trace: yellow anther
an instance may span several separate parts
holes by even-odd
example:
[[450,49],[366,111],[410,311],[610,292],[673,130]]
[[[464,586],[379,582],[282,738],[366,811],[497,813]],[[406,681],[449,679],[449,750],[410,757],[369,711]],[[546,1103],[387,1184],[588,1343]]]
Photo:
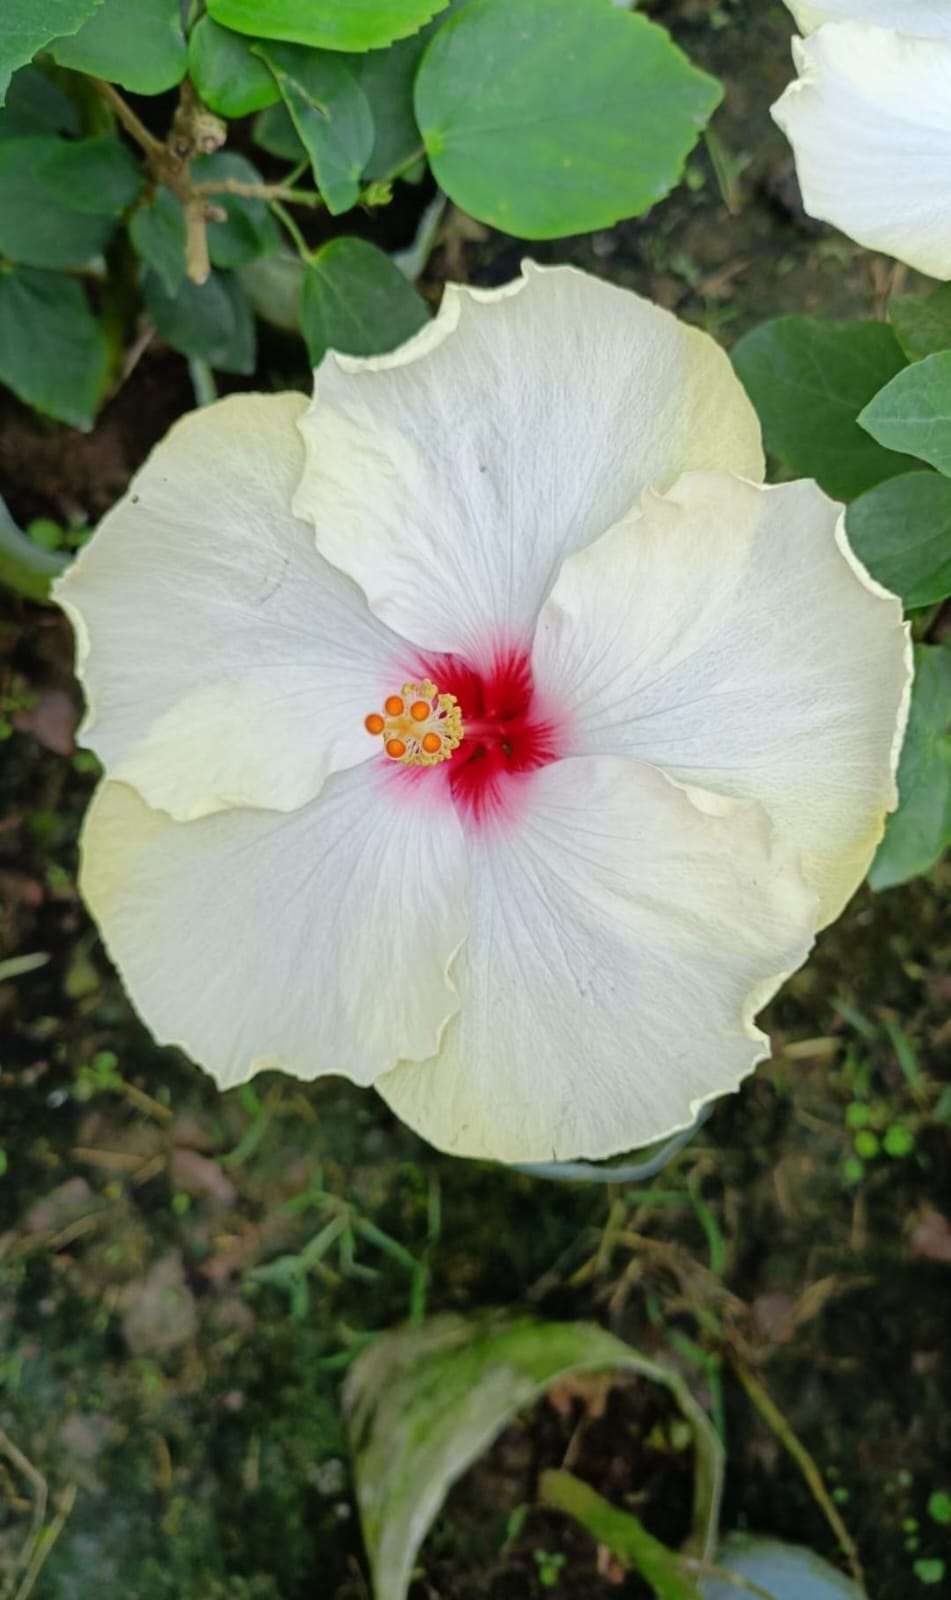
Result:
[[421,682],[404,684],[402,694],[388,696],[384,703],[385,716],[375,711],[365,718],[364,726],[370,735],[383,737],[384,750],[389,758],[407,765],[430,766],[449,759],[463,739],[461,711],[454,695],[439,693],[434,683],[427,679]]

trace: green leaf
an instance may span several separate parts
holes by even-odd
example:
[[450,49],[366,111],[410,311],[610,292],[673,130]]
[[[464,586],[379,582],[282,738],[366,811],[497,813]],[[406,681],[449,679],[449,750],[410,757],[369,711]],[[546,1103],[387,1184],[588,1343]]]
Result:
[[919,645],[915,649],[915,675],[908,725],[898,771],[899,809],[888,817],[885,832],[869,874],[869,883],[875,891],[895,886],[927,871],[951,843],[951,737],[947,734],[951,715],[951,647]]
[[951,348],[951,282],[939,286],[927,295],[914,294],[891,297],[888,308],[889,317],[901,346],[910,360],[916,361],[935,353]]
[[312,364],[317,365],[329,349],[352,355],[364,356],[388,352],[405,341],[428,320],[428,307],[389,258],[375,246],[358,238],[341,237],[322,248],[305,272],[301,297],[301,321]]
[[81,286],[71,278],[55,272],[21,268],[0,270],[0,380],[23,401],[50,416],[84,430],[91,429],[106,377],[108,358],[106,340],[87,303]]
[[59,86],[37,68],[29,66],[14,74],[7,93],[6,102],[0,114],[0,141],[31,136],[63,133],[76,134],[80,130],[75,107]]
[[253,316],[244,290],[231,273],[213,271],[205,284],[199,286],[185,279],[175,296],[170,296],[158,274],[147,270],[143,280],[143,295],[147,309],[161,337],[174,349],[188,356],[197,356],[219,370],[245,374],[253,372],[255,364],[255,337]]
[[[39,601],[47,601],[52,581],[69,565],[69,557],[62,553],[46,549],[18,527],[0,495],[0,582],[31,599]],[[18,971],[31,970],[36,963],[36,957],[25,956],[18,960],[32,963],[28,969],[19,966]],[[11,964],[16,965],[18,958],[13,958],[12,962],[0,963],[0,971],[9,971]]]
[[413,100],[414,79],[428,40],[428,32],[396,43],[385,50],[372,51],[355,59],[354,68],[359,83],[369,101],[374,123],[374,144],[365,168],[365,176],[372,180],[386,178],[418,152],[422,155],[422,136],[416,122]]
[[680,176],[686,157],[722,95],[719,84],[693,67],[660,27],[602,0],[472,0],[440,27],[427,49],[414,85],[416,116],[436,179],[457,204],[479,220],[527,238],[550,238],[609,226],[623,218],[641,214],[668,193]]
[[718,1577],[704,1579],[699,1586],[703,1600],[755,1600],[752,1583],[778,1600],[866,1600],[864,1593],[855,1583],[808,1549],[771,1539],[751,1539],[744,1535],[731,1535],[721,1546],[717,1555],[717,1565],[737,1574],[741,1582],[733,1583]]
[[45,191],[72,210],[93,215],[117,216],[140,195],[145,180],[143,170],[128,147],[111,136],[70,141],[57,141],[57,147],[38,167],[35,175]]
[[716,1532],[722,1471],[722,1450],[711,1424],[676,1373],[648,1359],[600,1327],[584,1323],[566,1324],[446,1316],[378,1338],[354,1363],[344,1395],[362,1525],[374,1581],[374,1600],[405,1600],[417,1553],[448,1491],[512,1421],[562,1379],[581,1372],[632,1373],[668,1392],[689,1426],[694,1444],[694,1506],[687,1549],[700,1560],[709,1559]]
[[901,596],[908,609],[935,604],[951,594],[951,480],[930,472],[912,472],[891,479],[860,496],[847,510],[847,531],[852,547],[877,581]]
[[4,0],[0,15],[0,103],[1,107],[13,72],[30,62],[37,53],[60,36],[75,33],[94,12],[101,0]]
[[214,0],[208,0],[208,11],[215,20],[241,33],[342,51],[362,51],[389,44],[414,32],[443,8],[446,0],[318,0]]
[[136,210],[131,218],[129,232],[133,246],[142,260],[157,273],[168,296],[174,298],[186,277],[186,225],[183,211],[179,202],[167,188],[159,186],[150,201]]
[[640,1573],[660,1600],[700,1600],[696,1583],[676,1554],[650,1533],[632,1513],[615,1507],[581,1479],[562,1469],[549,1469],[542,1473],[539,1484],[539,1496],[542,1502],[570,1516],[582,1526],[598,1544],[609,1549],[626,1570]]
[[27,265],[56,268],[80,268],[101,253],[115,226],[113,217],[96,216],[74,209],[39,187],[39,175],[45,162],[57,155],[62,146],[61,141],[47,138],[31,138],[0,143],[0,254]]
[[296,165],[307,157],[307,151],[302,143],[285,104],[281,101],[265,109],[256,117],[253,127],[254,142],[263,150],[280,159],[289,161]]
[[361,176],[373,147],[374,133],[371,108],[355,77],[341,59],[333,55],[288,45],[255,46],[273,74],[296,130],[309,156],[317,184],[331,214],[339,214],[353,208],[359,196]]
[[50,52],[58,64],[115,83],[135,93],[158,94],[176,86],[185,76],[188,60],[179,0],[101,0],[99,7],[79,31],[69,38],[57,40]]
[[305,266],[297,253],[283,250],[277,254],[259,257],[242,269],[240,276],[255,314],[281,330],[301,335],[300,303]]
[[238,118],[271,105],[279,99],[279,92],[272,75],[262,61],[253,53],[247,38],[219,25],[205,14],[191,32],[188,49],[189,73],[199,97],[213,111],[226,118]]
[[[214,204],[219,205],[228,213],[225,222],[209,222],[207,232],[211,262],[217,267],[234,268],[243,266],[258,256],[278,250],[280,243],[279,230],[265,202],[257,199],[221,193],[209,197]],[[195,180],[200,182],[234,180],[245,183],[261,184],[263,180],[258,170],[244,157],[227,150],[193,161],[191,171]]]
[[862,427],[883,446],[918,457],[934,466],[946,475],[951,477],[951,349],[925,358],[902,371],[866,405],[859,418]]
[[792,314],[767,322],[743,337],[732,351],[734,366],[761,419],[766,447],[796,476],[812,477],[833,497],[850,499],[890,477],[908,470],[904,457],[881,448],[858,426],[858,414],[869,400],[905,363],[892,330],[883,323],[858,321],[836,322]]

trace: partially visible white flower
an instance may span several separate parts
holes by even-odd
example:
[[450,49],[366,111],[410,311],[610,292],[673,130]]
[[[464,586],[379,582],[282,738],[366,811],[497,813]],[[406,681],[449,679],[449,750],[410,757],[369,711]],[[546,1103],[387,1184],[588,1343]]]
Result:
[[[951,278],[951,5],[903,0],[823,0],[822,6],[792,4],[802,27],[819,26],[805,38],[792,41],[798,76],[771,110],[792,145],[806,212],[837,227],[866,248],[880,250],[937,279]],[[903,32],[867,24],[878,21],[902,25]],[[851,17],[868,20],[825,21],[832,18]]]
[[107,766],[83,832],[81,885],[136,1006],[160,1040],[179,1042],[226,1087],[270,1066],[306,1079],[336,1072],[376,1088],[403,1118],[443,1150],[510,1161],[609,1156],[686,1126],[704,1102],[735,1087],[768,1048],[753,1018],[862,879],[896,796],[894,776],[910,677],[900,603],[873,584],[849,552],[839,508],[809,482],[764,489],[758,422],[727,360],[710,339],[633,295],[568,269],[532,270],[500,291],[448,289],[437,319],[391,356],[324,361],[312,405],[296,395],[231,397],[178,423],[56,589],[74,624],[89,709],[83,733]]

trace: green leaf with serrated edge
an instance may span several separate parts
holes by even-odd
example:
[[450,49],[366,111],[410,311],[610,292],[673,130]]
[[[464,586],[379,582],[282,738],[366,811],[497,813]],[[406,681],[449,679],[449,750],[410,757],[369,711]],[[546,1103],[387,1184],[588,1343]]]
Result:
[[951,647],[920,645],[915,647],[915,673],[908,724],[898,771],[899,808],[887,818],[885,833],[868,875],[872,889],[882,890],[904,882],[928,870],[951,844],[951,734]]
[[76,32],[94,12],[101,0],[4,0],[0,12],[0,106],[4,105],[4,98],[13,73],[28,63],[53,40]]
[[723,1576],[707,1577],[698,1582],[702,1600],[755,1600],[756,1593],[765,1592],[776,1600],[866,1600],[864,1593],[855,1583],[808,1549],[772,1540],[733,1534],[722,1543],[717,1553],[717,1565],[729,1573],[736,1573],[738,1581],[733,1583]]
[[301,323],[312,363],[317,365],[329,349],[360,356],[387,353],[412,335],[428,320],[428,307],[389,258],[375,246],[358,238],[344,237],[332,241],[321,250],[305,271],[301,296]]
[[158,274],[148,270],[143,279],[143,295],[146,307],[161,337],[173,348],[188,356],[200,357],[218,370],[247,374],[253,372],[255,364],[255,337],[253,317],[245,292],[233,274],[214,270],[205,284],[197,285],[185,279],[174,297],[168,294]]
[[732,351],[733,364],[758,413],[767,449],[796,476],[812,477],[833,497],[849,499],[908,468],[907,459],[876,444],[858,424],[858,414],[871,398],[906,363],[891,329],[882,323],[857,321],[839,322],[792,314],[767,322],[743,337]]
[[188,60],[179,0],[101,0],[101,4],[86,23],[70,38],[58,40],[51,48],[52,57],[58,64],[117,84],[134,93],[157,94],[175,87],[185,76]]
[[859,418],[860,424],[879,444],[924,460],[946,475],[951,477],[951,349],[925,358],[902,371],[866,405]]
[[445,1316],[380,1337],[356,1360],[345,1388],[344,1399],[363,1532],[373,1574],[375,1600],[405,1600],[416,1556],[449,1490],[509,1424],[559,1381],[582,1372],[633,1374],[668,1391],[689,1425],[694,1443],[694,1504],[686,1551],[703,1561],[710,1558],[717,1527],[723,1452],[709,1421],[678,1376],[595,1325]]
[[211,110],[226,118],[238,118],[272,105],[279,99],[279,91],[272,75],[266,66],[251,50],[251,41],[245,36],[223,27],[206,15],[200,18],[190,35],[188,49],[189,75],[200,98]]
[[37,168],[35,175],[44,192],[54,196],[73,210],[94,215],[117,216],[135,200],[142,190],[145,180],[144,170],[128,147],[111,136],[70,141],[57,141],[58,147]]
[[74,210],[51,193],[43,190],[39,176],[44,162],[59,151],[62,141],[48,138],[31,138],[0,143],[0,254],[25,265],[55,268],[81,268],[102,252],[115,227],[114,219]]
[[105,337],[91,312],[82,289],[75,280],[58,272],[22,268],[0,269],[0,382],[12,390],[21,400],[45,414],[84,430],[91,429],[106,377],[108,357]]
[[291,162],[295,165],[307,158],[307,152],[302,143],[285,104],[282,100],[262,111],[255,119],[253,127],[253,140],[260,148],[277,158]]
[[150,201],[134,212],[129,225],[129,234],[134,248],[141,259],[158,274],[167,295],[174,298],[186,277],[186,225],[182,207],[174,195],[165,187],[158,187]]
[[928,294],[913,294],[891,297],[888,307],[889,318],[900,344],[910,360],[916,361],[951,348],[951,282],[941,285]]
[[352,73],[340,57],[291,45],[273,44],[255,47],[274,75],[283,100],[311,162],[316,182],[332,215],[350,210],[359,197],[361,175],[374,145],[373,119],[368,101]]
[[[210,258],[214,266],[225,268],[243,267],[260,255],[276,251],[280,246],[280,232],[265,202],[255,198],[219,193],[208,198],[227,212],[227,221],[209,222],[207,231]],[[220,151],[192,162],[191,173],[196,182],[235,180],[247,184],[261,184],[263,180],[258,170],[245,157],[229,151]]]
[[61,133],[78,134],[79,122],[75,107],[60,87],[36,67],[28,66],[15,73],[10,82],[5,103],[0,111],[0,141],[33,136],[53,135]]
[[612,226],[620,219],[641,214],[666,195],[680,177],[687,156],[721,97],[720,84],[694,67],[658,25],[599,0],[472,0],[436,31],[419,68],[414,91],[416,117],[436,180],[455,203],[480,220],[525,238],[547,238]]
[[320,4],[312,0],[208,0],[208,11],[216,21],[239,32],[276,40],[288,41],[326,49],[357,52],[387,45],[416,31],[444,7],[445,0],[320,0]]
[[885,587],[900,595],[907,607],[912,608],[936,604],[951,594],[951,481],[938,473],[918,471],[891,478],[853,501],[847,513],[847,530],[850,543],[873,577]]

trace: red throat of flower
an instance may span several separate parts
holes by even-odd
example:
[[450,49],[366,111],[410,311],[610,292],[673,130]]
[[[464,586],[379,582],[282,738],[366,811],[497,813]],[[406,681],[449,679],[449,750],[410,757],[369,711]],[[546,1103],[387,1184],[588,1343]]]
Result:
[[365,718],[368,733],[382,738],[384,752],[400,777],[422,783],[448,797],[468,822],[483,823],[503,820],[514,806],[525,775],[564,754],[556,718],[541,704],[534,686],[528,651],[509,648],[494,652],[486,669],[478,669],[454,654],[426,657],[417,664],[417,677],[387,699],[382,710]]

